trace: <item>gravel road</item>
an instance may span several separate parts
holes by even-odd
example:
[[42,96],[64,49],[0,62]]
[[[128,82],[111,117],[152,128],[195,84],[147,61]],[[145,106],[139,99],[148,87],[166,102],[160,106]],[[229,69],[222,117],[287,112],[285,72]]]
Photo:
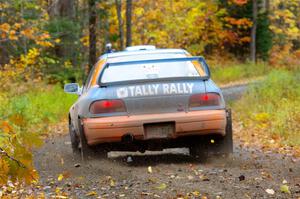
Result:
[[[40,175],[41,189],[46,193],[46,197],[64,195],[74,198],[186,198],[300,198],[300,161],[288,156],[276,154],[269,152],[263,152],[259,149],[251,148],[245,148],[236,138],[234,153],[230,158],[214,157],[197,161],[189,156],[189,149],[169,149],[162,152],[131,153],[119,152],[110,152],[107,158],[94,157],[85,162],[74,158],[71,148],[68,135],[58,135],[46,140],[44,146],[35,152],[34,159],[35,165]],[[226,99],[230,100],[237,99],[245,89],[236,88],[224,91]],[[279,190],[282,185],[289,188],[289,194]],[[231,93],[236,93],[234,89],[237,89],[237,95]],[[63,177],[59,177],[62,173]]]

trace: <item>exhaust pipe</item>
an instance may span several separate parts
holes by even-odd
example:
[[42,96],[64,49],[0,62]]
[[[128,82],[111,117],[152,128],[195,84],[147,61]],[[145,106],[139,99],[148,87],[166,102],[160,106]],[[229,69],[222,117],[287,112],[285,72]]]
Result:
[[121,142],[128,143],[132,143],[134,139],[133,135],[131,134],[126,134],[124,135],[123,135],[121,140],[123,141]]

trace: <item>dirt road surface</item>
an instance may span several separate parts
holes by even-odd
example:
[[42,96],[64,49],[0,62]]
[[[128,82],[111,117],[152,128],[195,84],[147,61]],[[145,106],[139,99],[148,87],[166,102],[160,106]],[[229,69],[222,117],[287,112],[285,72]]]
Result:
[[[37,169],[40,175],[41,190],[36,190],[36,192],[42,191],[46,193],[46,197],[65,195],[74,198],[188,198],[300,198],[300,161],[289,156],[276,154],[269,152],[263,152],[259,149],[251,148],[245,148],[237,139],[234,141],[235,147],[233,156],[229,158],[213,157],[199,161],[190,157],[188,149],[169,149],[162,152],[131,153],[119,152],[110,152],[107,159],[102,159],[96,156],[84,162],[79,159],[74,157],[71,149],[69,135],[65,135],[55,136],[46,140],[44,146],[35,152],[34,161]],[[283,192],[279,189],[283,185],[290,190]]]
[[[226,159],[221,157],[208,159],[201,161],[197,161],[188,156],[188,149],[174,149],[161,152],[146,152],[145,154],[135,153],[113,152],[109,153],[109,158],[105,159],[94,157],[86,162],[78,160],[74,160],[68,135],[51,138],[35,155],[35,163],[41,178],[41,182],[47,189],[49,196],[54,194],[57,187],[62,188],[61,192],[65,192],[75,198],[93,197],[100,196],[104,198],[176,198],[182,196],[190,195],[190,198],[195,198],[200,194],[209,198],[296,198],[300,197],[300,161],[282,155],[267,153],[263,153],[259,150],[248,148],[243,148],[236,143],[236,145],[233,157]],[[286,182],[290,190],[291,194],[285,193],[281,193],[280,186]],[[275,195],[268,194],[265,189],[274,189]],[[59,182],[58,177],[62,173],[65,177]],[[132,162],[128,162],[131,158]],[[87,196],[90,194],[94,196]]]

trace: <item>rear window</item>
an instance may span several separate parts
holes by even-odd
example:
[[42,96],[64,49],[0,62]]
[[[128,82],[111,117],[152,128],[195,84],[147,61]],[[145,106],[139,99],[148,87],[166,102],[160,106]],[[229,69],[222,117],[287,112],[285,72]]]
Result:
[[149,63],[145,62],[141,63],[142,62],[124,64],[120,64],[116,63],[112,66],[107,67],[103,72],[101,80],[102,83],[108,83],[126,81],[142,80],[153,79],[174,78],[181,77],[203,77],[207,76],[207,74],[204,65],[205,64],[198,61],[171,61],[167,62],[161,62]]

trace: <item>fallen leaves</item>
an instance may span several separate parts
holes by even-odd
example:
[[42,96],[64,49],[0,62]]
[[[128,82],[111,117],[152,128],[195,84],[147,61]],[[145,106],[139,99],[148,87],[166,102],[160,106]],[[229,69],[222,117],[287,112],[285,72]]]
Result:
[[156,189],[161,190],[163,190],[167,188],[167,185],[165,183],[161,183],[160,185],[156,187]]
[[200,180],[205,181],[209,181],[209,178],[205,175],[201,175],[199,176]]
[[58,178],[57,179],[58,181],[62,181],[64,177],[63,174],[59,174]]
[[71,173],[67,171],[63,172],[65,173],[59,174],[57,179],[59,182],[63,180],[65,178],[69,178],[71,174],[69,174]]
[[88,197],[93,196],[97,196],[98,195],[97,192],[93,191],[89,192],[84,196],[90,196]]
[[266,191],[265,189],[266,193],[271,194],[269,195],[274,195],[275,193],[276,192],[272,189],[266,189]]
[[200,196],[200,192],[198,191],[193,191],[192,193],[195,197],[199,197]]
[[290,189],[289,191],[289,186],[287,185],[281,185],[280,190],[280,191],[284,193],[291,194]]

